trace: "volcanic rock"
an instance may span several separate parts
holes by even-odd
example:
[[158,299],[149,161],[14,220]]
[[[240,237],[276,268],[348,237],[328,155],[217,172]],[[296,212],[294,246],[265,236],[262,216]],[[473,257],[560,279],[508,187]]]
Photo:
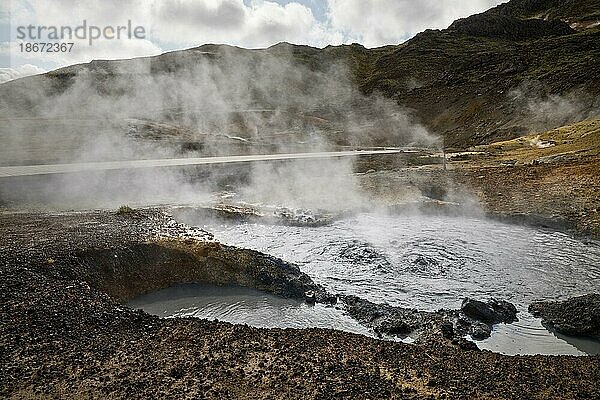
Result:
[[570,335],[575,335],[595,337],[600,337],[600,294],[589,294],[582,296],[576,297],[563,301],[542,301],[532,303],[529,307],[529,311],[535,316],[541,317],[544,322],[552,325],[558,332]]
[[507,323],[513,322],[517,320],[517,311],[515,306],[507,301],[492,299],[486,303],[484,302],[468,298],[464,298],[461,309],[465,315],[476,320],[489,323],[498,323],[502,322]]

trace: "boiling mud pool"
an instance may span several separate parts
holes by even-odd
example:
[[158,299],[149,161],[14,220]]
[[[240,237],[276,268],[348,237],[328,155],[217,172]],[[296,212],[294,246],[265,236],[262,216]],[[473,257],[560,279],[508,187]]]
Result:
[[[375,302],[427,310],[443,308],[459,308],[463,297],[482,299],[493,297],[513,302],[519,309],[519,322],[496,326],[490,339],[477,343],[480,347],[508,354],[600,354],[600,344],[590,340],[570,338],[552,333],[526,311],[529,304],[535,300],[564,298],[598,291],[600,287],[600,243],[575,239],[566,234],[474,218],[441,216],[362,214],[319,227],[299,227],[250,223],[232,223],[212,222],[201,227],[215,234],[215,238],[222,243],[261,251],[298,264],[302,270],[333,293],[353,294]],[[221,297],[215,292],[210,295],[194,297],[195,304],[181,300],[165,301],[154,311],[168,315],[192,315],[268,327],[331,327],[364,334],[366,330],[335,308],[312,307],[258,294],[228,292]]]

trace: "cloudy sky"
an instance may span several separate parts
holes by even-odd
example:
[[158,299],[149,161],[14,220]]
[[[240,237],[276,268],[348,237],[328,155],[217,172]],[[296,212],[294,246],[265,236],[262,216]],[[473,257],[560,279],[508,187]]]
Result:
[[[401,43],[427,28],[445,28],[455,19],[483,11],[506,0],[232,0],[29,0],[2,0],[0,7],[0,82],[57,68],[63,66],[98,59],[126,58],[159,54],[166,51],[191,47],[207,43],[222,43],[251,48],[267,47],[282,41],[319,47],[357,42],[369,47]],[[47,31],[42,32],[42,39],[18,38],[18,27],[78,27],[84,22],[102,29],[108,27],[109,33],[131,21],[132,27],[140,26],[144,28],[144,38],[96,39],[91,46],[88,38],[62,41],[75,43],[70,53],[34,53],[21,51],[21,44],[37,41],[48,42]]]

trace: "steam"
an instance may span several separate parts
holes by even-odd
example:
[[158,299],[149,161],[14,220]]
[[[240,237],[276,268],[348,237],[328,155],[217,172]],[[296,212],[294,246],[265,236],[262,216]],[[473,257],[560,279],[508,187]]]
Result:
[[510,91],[508,95],[515,103],[517,106],[522,108],[526,116],[529,126],[535,131],[543,131],[556,128],[562,126],[600,115],[600,97],[590,95],[577,90],[562,94],[548,94],[548,91],[543,84],[537,81],[526,81],[517,88]]
[[278,203],[292,208],[300,208],[334,210],[349,210],[362,208],[368,204],[367,197],[358,190],[359,183],[356,177],[352,172],[352,161],[348,159],[333,159],[329,160],[298,160],[291,163],[279,164],[270,163],[257,165],[252,171],[251,180],[252,184],[247,186],[242,190],[241,197],[252,203],[265,204],[271,204],[274,200]]
[[[282,44],[266,50],[251,51],[223,46],[210,46],[148,58],[120,61],[96,61],[80,67],[68,67],[53,74],[9,82],[1,86],[0,113],[5,122],[0,130],[3,147],[1,151],[4,164],[62,163],[116,160],[340,150],[347,147],[435,145],[438,140],[393,101],[377,95],[365,96],[359,91],[346,63],[339,58],[318,56],[309,48],[294,49]],[[203,171],[177,170],[128,171],[95,174],[91,177],[69,175],[38,180],[35,193],[3,185],[2,197],[16,199],[20,196],[73,205],[98,202],[97,206],[126,202],[144,203],[205,201],[212,191],[230,188],[228,182],[243,183],[240,194],[258,201],[299,206],[337,208],[363,204],[352,174],[352,160],[293,161],[275,165],[258,164],[232,170]]]

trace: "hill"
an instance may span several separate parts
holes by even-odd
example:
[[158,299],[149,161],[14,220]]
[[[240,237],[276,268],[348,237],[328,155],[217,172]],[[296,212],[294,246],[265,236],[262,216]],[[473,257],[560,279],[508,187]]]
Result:
[[[113,61],[97,60],[56,70],[40,76],[28,77],[0,85],[0,112],[8,122],[0,132],[6,138],[26,130],[42,144],[40,152],[46,152],[48,142],[78,142],[81,128],[75,120],[91,120],[95,132],[117,132],[137,139],[166,140],[177,144],[178,148],[216,152],[221,149],[249,152],[248,146],[327,146],[334,145],[373,146],[415,143],[432,144],[439,136],[447,147],[461,148],[511,139],[536,131],[550,129],[598,115],[600,108],[600,75],[598,67],[600,56],[600,1],[513,0],[480,14],[456,21],[445,30],[428,30],[400,45],[369,49],[359,45],[330,46],[320,49],[283,43],[261,50],[250,50],[229,46],[211,44],[152,57]],[[26,156],[35,160],[38,156],[33,153]]]

